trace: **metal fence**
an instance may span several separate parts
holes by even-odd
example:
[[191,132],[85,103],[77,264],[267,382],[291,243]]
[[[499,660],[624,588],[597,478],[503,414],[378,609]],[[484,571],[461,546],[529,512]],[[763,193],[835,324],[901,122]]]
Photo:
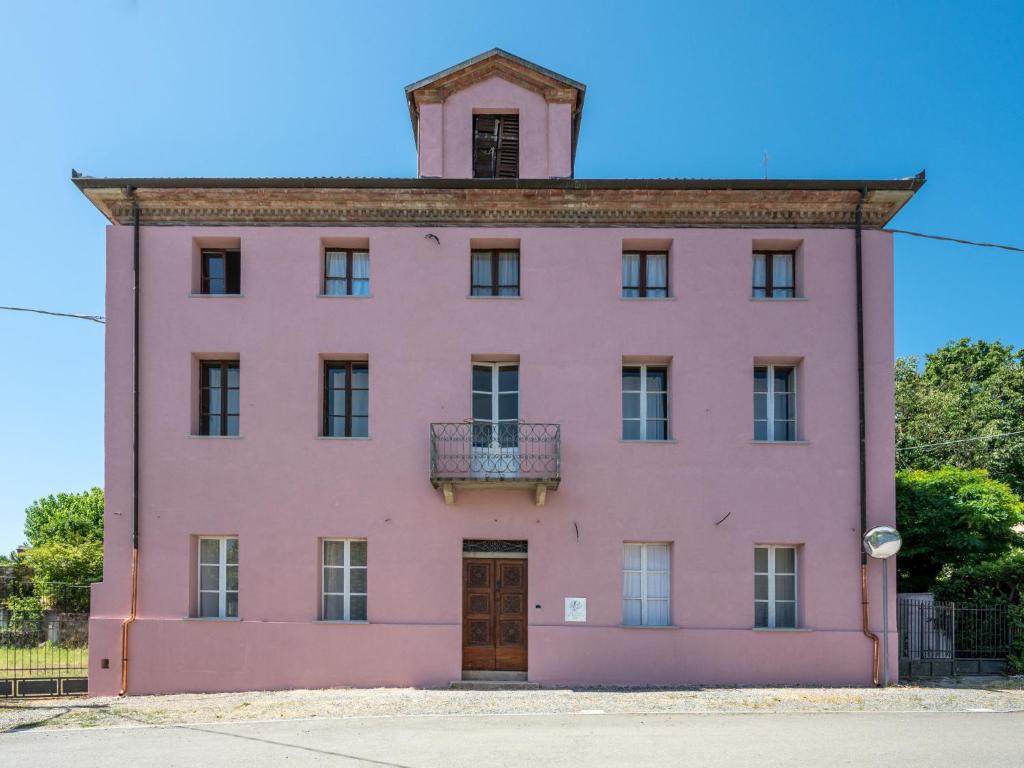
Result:
[[916,599],[898,598],[898,620],[901,660],[936,660],[940,661],[1006,659],[1011,648],[1012,630],[1006,605],[977,605]]
[[7,576],[0,579],[0,698],[20,696],[51,696],[87,693],[89,586],[34,582],[24,577]]
[[430,425],[430,470],[432,480],[520,480],[557,482],[560,478],[560,425],[516,422],[463,422],[459,423],[434,423]]

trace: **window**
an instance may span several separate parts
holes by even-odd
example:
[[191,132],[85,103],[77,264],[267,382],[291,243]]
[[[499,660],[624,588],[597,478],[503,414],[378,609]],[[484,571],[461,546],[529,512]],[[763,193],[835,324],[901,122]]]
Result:
[[203,618],[238,618],[238,539],[233,537],[201,537],[198,541],[198,617]]
[[324,416],[323,435],[331,437],[368,437],[368,362],[343,362],[329,361],[324,363]]
[[240,404],[239,399],[239,361],[202,361],[200,365],[200,434],[210,436],[238,436]]
[[622,440],[656,441],[668,439],[667,383],[667,366],[634,365],[622,367]]
[[240,295],[240,251],[236,249],[202,249],[201,254],[201,293],[212,295]]
[[329,248],[325,249],[323,294],[329,296],[369,296],[369,252],[364,250]]
[[622,297],[627,298],[664,298],[668,296],[668,252],[633,251],[623,253],[622,268]]
[[670,545],[666,543],[625,543],[624,548],[624,591],[623,624],[629,626],[668,626],[670,621],[670,603],[669,599],[670,581]]
[[756,546],[754,562],[755,568],[755,627],[774,628],[795,628],[797,624],[797,551],[794,546]]
[[754,440],[759,441],[797,441],[796,400],[796,388],[795,367],[786,365],[754,366]]
[[496,115],[492,114],[473,115],[473,178],[517,178],[519,165],[519,114]]
[[367,621],[367,540],[325,539],[322,545],[322,594],[321,619],[327,621]]
[[752,296],[756,298],[795,298],[795,251],[754,251],[753,259]]
[[472,366],[472,399],[474,464],[483,469],[513,472],[518,471],[519,423],[519,366],[515,363],[477,363]]
[[520,255],[518,250],[473,250],[471,254],[471,296],[520,296],[519,275]]

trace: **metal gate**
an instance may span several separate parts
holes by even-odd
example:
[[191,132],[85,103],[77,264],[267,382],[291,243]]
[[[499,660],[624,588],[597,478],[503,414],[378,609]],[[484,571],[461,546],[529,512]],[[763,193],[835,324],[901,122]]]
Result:
[[911,600],[899,599],[897,617],[899,632],[901,658],[915,660],[953,660],[955,656],[955,604],[920,600]]
[[901,660],[920,661],[1005,660],[1009,653],[1012,641],[1012,630],[1006,605],[961,604],[950,602],[939,602],[926,598],[899,597],[898,602],[898,624]]
[[87,693],[88,657],[88,609],[89,587],[81,585],[49,584],[32,583],[19,578],[0,578],[0,698],[16,697],[81,695]]

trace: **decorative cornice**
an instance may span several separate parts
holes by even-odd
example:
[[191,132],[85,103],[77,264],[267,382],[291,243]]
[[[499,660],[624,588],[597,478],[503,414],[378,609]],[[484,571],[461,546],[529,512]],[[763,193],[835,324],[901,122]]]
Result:
[[[799,189],[643,188],[593,188],[573,186],[482,188],[478,187],[392,186],[314,187],[306,186],[148,186],[133,185],[142,225],[414,226],[687,227],[853,227],[860,194],[857,189]],[[867,191],[862,208],[864,226],[882,228],[913,195],[916,187],[904,189],[882,188]],[[87,197],[115,224],[131,224],[132,205],[123,185],[103,186],[100,179],[81,185]]]
[[540,95],[548,101],[574,103],[578,100],[579,89],[567,87],[556,79],[507,59],[496,57],[475,64],[434,81],[431,85],[410,91],[417,105],[442,101],[452,94],[493,77],[498,77]]

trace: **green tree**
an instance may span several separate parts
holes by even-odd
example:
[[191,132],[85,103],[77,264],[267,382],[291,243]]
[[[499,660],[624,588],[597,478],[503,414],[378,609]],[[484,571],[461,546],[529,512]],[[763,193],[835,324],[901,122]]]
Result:
[[89,541],[103,542],[103,525],[104,493],[99,487],[81,493],[61,493],[40,499],[32,503],[26,510],[25,533],[29,545],[34,548],[57,542],[65,544],[75,544]]
[[[40,609],[70,612],[85,612],[89,606],[89,589],[85,586],[102,578],[104,495],[102,489],[94,488],[81,493],[61,493],[37,500],[26,509],[25,530],[28,547],[11,557],[15,570],[23,574],[20,584],[31,579],[33,599]],[[25,589],[12,587],[6,602],[10,605]]]
[[947,467],[937,470],[902,470],[896,475],[896,517],[904,542],[897,564],[900,592],[929,591],[944,569],[974,565],[1002,555],[1021,542],[1021,535],[1013,530],[1013,526],[1024,522],[1024,504],[1007,484],[993,479],[982,469],[968,470]]
[[938,578],[933,590],[938,600],[968,602],[1001,603],[1011,604],[1024,603],[1024,540],[1021,546],[1016,546],[997,557],[945,570]]
[[45,608],[66,612],[86,612],[89,607],[89,590],[87,585],[102,579],[103,561],[103,547],[102,542],[88,540],[77,543],[54,542],[27,550],[23,556],[24,562],[31,568],[34,595]]
[[[1024,495],[1024,434],[1013,437],[949,442],[980,436],[1024,431],[1024,351],[998,342],[973,341],[966,338],[947,344],[927,356],[922,370],[916,357],[901,358],[896,365],[896,440],[898,469],[937,469],[948,466],[970,469],[985,468],[993,478],[1009,484],[1018,495]],[[914,447],[935,443],[949,444],[920,450]]]

